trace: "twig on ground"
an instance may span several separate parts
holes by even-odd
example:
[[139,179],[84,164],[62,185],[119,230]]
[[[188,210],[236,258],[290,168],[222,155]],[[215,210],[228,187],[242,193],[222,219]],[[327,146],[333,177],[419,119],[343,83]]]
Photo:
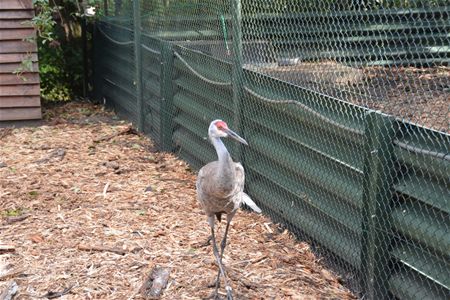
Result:
[[108,181],[104,187],[103,192],[102,194],[104,198],[106,198],[106,194],[110,185],[110,181],[109,183]]
[[69,287],[64,289],[63,291],[57,292],[49,291],[44,295],[39,297],[39,298],[43,298],[52,299],[59,298],[65,295],[66,294],[68,294],[75,285],[73,285]]
[[11,278],[15,276],[23,273],[24,271],[24,269],[16,269],[14,270],[13,270],[9,272],[5,273],[1,275],[0,276],[0,281],[3,281],[7,279],[7,278]]
[[35,161],[35,163],[39,164],[46,163],[53,159],[57,161],[62,161],[66,153],[66,150],[63,148],[58,148],[53,151],[49,153],[48,157]]
[[126,128],[118,132],[104,136],[94,139],[94,143],[99,143],[101,142],[110,140],[117,136],[131,134],[138,134],[136,130],[131,126],[127,126]]
[[79,250],[86,251],[108,252],[110,252],[115,253],[120,255],[124,255],[128,252],[126,251],[121,249],[108,247],[103,246],[87,245],[83,244],[79,244],[78,247]]
[[0,244],[0,254],[15,252],[15,246],[12,245]]
[[22,221],[28,218],[29,216],[30,218],[30,214],[23,214],[25,215],[15,216],[8,217],[6,218],[6,222],[7,224],[11,224],[13,223]]
[[0,129],[0,140],[1,140],[7,136],[12,134],[14,128],[12,127],[8,127],[6,128]]

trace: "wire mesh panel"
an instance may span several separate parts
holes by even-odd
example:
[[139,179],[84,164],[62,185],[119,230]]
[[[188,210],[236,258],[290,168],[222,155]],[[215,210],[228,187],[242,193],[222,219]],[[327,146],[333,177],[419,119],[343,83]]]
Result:
[[136,123],[137,121],[137,104],[135,82],[135,66],[134,43],[133,20],[133,12],[132,7],[128,1],[123,3],[120,1],[105,1],[107,10],[102,12],[104,16],[100,21],[96,23],[94,43],[95,55],[94,60],[95,72],[95,86],[97,98],[107,105],[116,109],[118,113]]
[[430,297],[438,299],[448,297],[450,270],[449,266],[450,248],[449,218],[450,208],[449,194],[450,186],[450,159],[449,155],[450,143],[449,136],[406,124],[399,124],[401,129],[397,139],[394,143],[394,153],[398,164],[397,169],[399,176],[395,180],[393,186],[395,190],[394,207],[391,214],[392,230],[391,236],[392,248],[390,252],[396,265],[389,282],[393,294],[399,297],[419,299]]
[[446,299],[450,293],[450,40],[450,7],[446,1],[335,1],[331,0],[185,1],[164,1],[146,0],[125,2],[107,1],[107,15],[97,23],[99,35],[95,42],[101,79],[96,82],[103,97],[140,126],[164,150],[174,151],[197,169],[216,158],[216,154],[206,137],[209,123],[215,119],[224,119],[249,142],[248,148],[225,142],[234,159],[242,162],[246,171],[246,188],[251,197],[276,221],[284,224],[300,238],[308,240],[328,265],[332,266],[356,293],[369,299],[397,298],[402,299]]
[[161,146],[161,136],[163,133],[161,129],[161,119],[165,117],[164,112],[164,108],[161,104],[166,87],[160,83],[164,81],[160,78],[163,76],[164,66],[162,63],[163,58],[161,52],[162,47],[158,40],[157,40],[143,31],[141,39],[141,70],[142,98],[143,103],[142,112],[143,132],[149,134],[158,146]]
[[292,224],[292,229],[298,233],[303,231],[333,253],[335,259],[339,259],[347,263],[342,266],[346,277],[358,277],[357,271],[361,266],[362,202],[364,157],[364,110],[352,105],[337,102],[332,98],[312,92],[248,70],[245,74],[246,80],[244,110],[245,120],[245,132],[251,146],[245,152],[246,169],[248,174],[247,187],[249,192],[273,217],[280,216]]
[[175,61],[174,64],[177,76],[174,79],[174,84],[176,91],[174,95],[173,102],[175,110],[173,116],[174,127],[173,136],[174,145],[178,148],[182,157],[195,167],[199,168],[208,162],[215,160],[216,153],[206,138],[209,124],[215,116],[224,120],[233,120],[233,106],[231,92],[231,65],[224,62],[212,59],[210,56],[178,46],[174,48]]
[[[255,46],[253,51],[244,52],[244,68],[248,70],[245,89],[249,98],[245,109],[249,116],[245,131],[251,142],[248,153],[258,149],[258,155],[247,155],[248,189],[271,212],[290,222],[294,231],[304,231],[350,266],[341,266],[342,271],[357,281],[356,288],[369,298],[383,298],[394,295],[400,298],[425,298],[429,295],[444,299],[449,287],[445,279],[450,277],[449,253],[436,254],[430,240],[434,234],[437,244],[446,247],[449,234],[448,210],[435,210],[430,204],[449,206],[450,168],[446,156],[450,147],[448,134],[439,134],[439,141],[420,143],[420,137],[435,140],[433,131],[392,121],[389,116],[380,114],[381,121],[371,116],[370,109],[376,109],[397,118],[424,125],[445,133],[449,132],[450,95],[449,48],[449,9],[444,2],[412,6],[408,3],[364,5],[348,1],[285,1],[276,6],[268,1],[243,2],[243,43],[265,43],[264,49]],[[432,170],[420,168],[416,163],[435,159]],[[425,257],[433,261],[433,256],[440,257],[430,268]],[[360,111],[345,103],[351,103],[370,110]],[[321,164],[325,166],[324,180],[319,177]],[[443,170],[441,178],[432,171]],[[254,115],[260,115],[260,122],[255,122]],[[325,102],[325,95],[335,99]],[[265,142],[261,147],[255,138]],[[297,118],[288,119],[292,113]],[[405,161],[405,155],[413,160]]]
[[[256,168],[268,165],[266,160],[256,159],[248,161],[247,169],[252,176],[247,185],[250,192],[255,186],[268,187],[277,180],[266,181],[269,174],[278,179],[278,187],[256,192],[257,198],[272,205],[269,211],[282,210],[282,218],[294,223],[294,230],[302,230],[358,270],[355,274],[359,279],[359,289],[365,296],[376,299],[391,296],[408,299],[434,297],[444,299],[449,292],[449,258],[448,245],[449,237],[449,197],[450,167],[448,157],[450,147],[449,132],[450,101],[449,8],[446,2],[418,2],[296,1],[252,1],[242,3],[243,43],[265,43],[265,48],[244,53],[244,68],[254,73],[245,88],[255,102],[249,101],[246,110],[251,116],[263,114],[262,124],[269,124],[270,129],[262,134],[267,146],[260,148],[259,155],[272,153],[270,149],[282,148],[271,155],[281,161],[292,152],[292,158],[283,165],[252,174]],[[305,107],[295,114],[308,114],[325,128],[316,129],[314,125],[285,119],[294,110],[293,103],[302,102],[303,98],[291,89],[280,84],[270,85],[274,78],[310,92]],[[360,143],[352,143],[348,138],[350,132],[343,136],[338,131],[349,120],[354,122],[363,121],[364,140]],[[285,193],[274,196],[276,188],[289,189],[289,179],[298,191],[312,183],[317,185],[311,190],[318,194],[307,197],[293,197]],[[320,172],[320,164],[325,165],[328,186],[339,195],[322,201],[328,189],[315,178]],[[345,171],[349,165],[362,172],[360,179],[348,169],[348,176],[333,172],[334,163],[329,158],[341,163],[340,169]],[[301,203],[318,209],[308,225],[306,216],[301,214]],[[255,136],[254,132],[262,127],[249,116],[248,127],[257,129],[245,132]],[[294,165],[298,174],[274,174],[274,169],[282,168],[284,172]],[[366,114],[353,111],[343,103],[351,103],[367,109]],[[282,113],[269,112],[265,115],[262,106],[278,106]],[[322,156],[301,156],[302,146],[310,152],[318,151]],[[352,194],[360,201],[359,211],[349,204]],[[348,119],[327,114],[325,110],[334,109]],[[279,125],[286,141],[271,132]],[[350,224],[357,224],[354,236],[345,240],[344,236],[352,233]],[[324,95],[335,98],[333,104],[321,101]],[[272,198],[289,199],[283,211],[281,202]],[[343,267],[343,273],[353,274],[352,268]],[[379,117],[373,117],[370,110],[380,110]],[[326,224],[327,217],[333,217],[337,223]],[[288,211],[295,208],[295,212],[290,212],[297,221],[290,220]],[[341,124],[337,128],[323,116]],[[415,126],[411,123],[431,128],[441,133]],[[341,224],[348,224],[342,232],[339,228]],[[274,124],[269,123],[270,115],[275,118]],[[320,211],[320,204],[328,209]]]
[[248,67],[303,87],[372,109],[378,109],[397,117],[449,133],[448,114],[448,99],[450,95],[448,77],[450,71],[448,64],[450,59],[449,36],[450,27],[449,14],[450,8],[445,1],[299,1],[279,1],[277,6],[272,5],[272,1],[255,1],[243,2],[244,17],[243,22],[244,41],[265,41],[267,49],[263,64],[257,65],[253,63],[256,51],[244,54],[244,62],[249,62]]

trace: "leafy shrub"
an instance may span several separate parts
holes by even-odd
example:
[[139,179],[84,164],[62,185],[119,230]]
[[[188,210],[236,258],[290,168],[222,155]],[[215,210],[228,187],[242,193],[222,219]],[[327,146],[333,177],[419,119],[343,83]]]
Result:
[[[41,82],[41,96],[44,101],[67,101],[81,94],[83,86],[83,58],[81,36],[81,18],[83,11],[82,6],[78,0],[32,0],[37,13],[30,23],[36,28],[38,33],[37,38],[39,62],[39,70]],[[95,1],[89,1],[89,5]],[[25,65],[26,61],[22,63]]]

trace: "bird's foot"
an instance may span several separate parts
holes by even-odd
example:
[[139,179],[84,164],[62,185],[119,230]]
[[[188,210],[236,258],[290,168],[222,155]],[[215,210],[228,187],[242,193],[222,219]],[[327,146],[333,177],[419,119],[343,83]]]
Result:
[[210,235],[207,240],[203,243],[198,246],[200,247],[206,247],[210,245],[211,244],[212,236]]
[[215,280],[210,282],[209,282],[207,286],[209,288],[221,287],[220,286],[220,281],[218,284],[217,280]]
[[227,300],[233,300],[232,292],[232,288],[230,286],[226,286],[227,298]]
[[211,295],[206,298],[203,299],[205,300],[225,300],[225,298],[220,295],[216,290],[215,292],[211,293]]

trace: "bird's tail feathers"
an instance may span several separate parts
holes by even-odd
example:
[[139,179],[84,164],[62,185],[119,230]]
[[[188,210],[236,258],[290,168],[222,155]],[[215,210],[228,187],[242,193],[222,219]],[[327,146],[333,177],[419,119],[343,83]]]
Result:
[[258,213],[259,213],[263,212],[261,210],[256,204],[246,193],[242,192],[242,199],[244,203],[248,206],[254,211]]

